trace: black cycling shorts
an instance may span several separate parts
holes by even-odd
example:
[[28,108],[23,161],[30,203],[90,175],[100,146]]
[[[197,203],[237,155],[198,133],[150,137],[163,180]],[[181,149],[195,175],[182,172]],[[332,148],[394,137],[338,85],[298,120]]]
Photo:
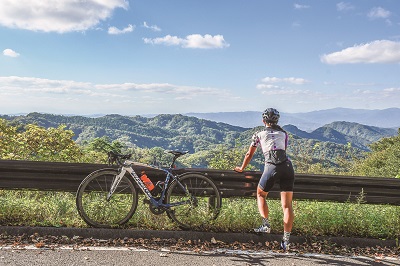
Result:
[[286,162],[276,165],[270,163],[266,163],[265,166],[264,171],[260,179],[258,186],[265,192],[269,192],[274,185],[277,180],[279,182],[281,191],[293,191],[294,185],[294,170],[291,161],[287,160]]

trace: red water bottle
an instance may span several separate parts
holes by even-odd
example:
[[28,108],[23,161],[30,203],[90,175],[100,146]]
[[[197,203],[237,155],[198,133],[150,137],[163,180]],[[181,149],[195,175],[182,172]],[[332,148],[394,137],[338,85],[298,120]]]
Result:
[[149,179],[144,171],[142,171],[141,174],[142,174],[141,177],[140,177],[144,184],[150,192],[151,191],[155,188],[155,187],[151,180]]

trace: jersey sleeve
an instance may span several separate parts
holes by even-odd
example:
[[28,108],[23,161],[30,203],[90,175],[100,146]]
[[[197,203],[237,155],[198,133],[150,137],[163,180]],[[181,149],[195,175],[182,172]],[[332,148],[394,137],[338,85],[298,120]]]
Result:
[[256,133],[252,136],[252,139],[251,146],[256,147],[260,144],[260,138],[258,134],[258,132]]

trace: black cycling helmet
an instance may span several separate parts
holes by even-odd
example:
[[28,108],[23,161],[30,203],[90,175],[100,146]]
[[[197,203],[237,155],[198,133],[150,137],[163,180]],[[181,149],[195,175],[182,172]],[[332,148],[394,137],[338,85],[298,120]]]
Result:
[[263,112],[262,116],[264,121],[271,124],[277,124],[280,117],[280,115],[278,111],[276,109],[272,108],[268,108]]

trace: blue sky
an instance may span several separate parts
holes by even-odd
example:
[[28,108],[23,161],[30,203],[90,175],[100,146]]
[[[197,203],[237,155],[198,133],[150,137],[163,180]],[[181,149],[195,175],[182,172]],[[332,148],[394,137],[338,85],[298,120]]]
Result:
[[0,114],[38,112],[81,115],[114,113],[128,115],[170,113],[248,111],[261,111],[268,107],[274,107],[283,112],[303,112],[340,107],[359,109],[382,109],[400,106],[400,0],[323,1],[213,0],[190,1],[166,0],[129,1],[125,0],[37,0],[25,1],[1,0],[0,8]]

